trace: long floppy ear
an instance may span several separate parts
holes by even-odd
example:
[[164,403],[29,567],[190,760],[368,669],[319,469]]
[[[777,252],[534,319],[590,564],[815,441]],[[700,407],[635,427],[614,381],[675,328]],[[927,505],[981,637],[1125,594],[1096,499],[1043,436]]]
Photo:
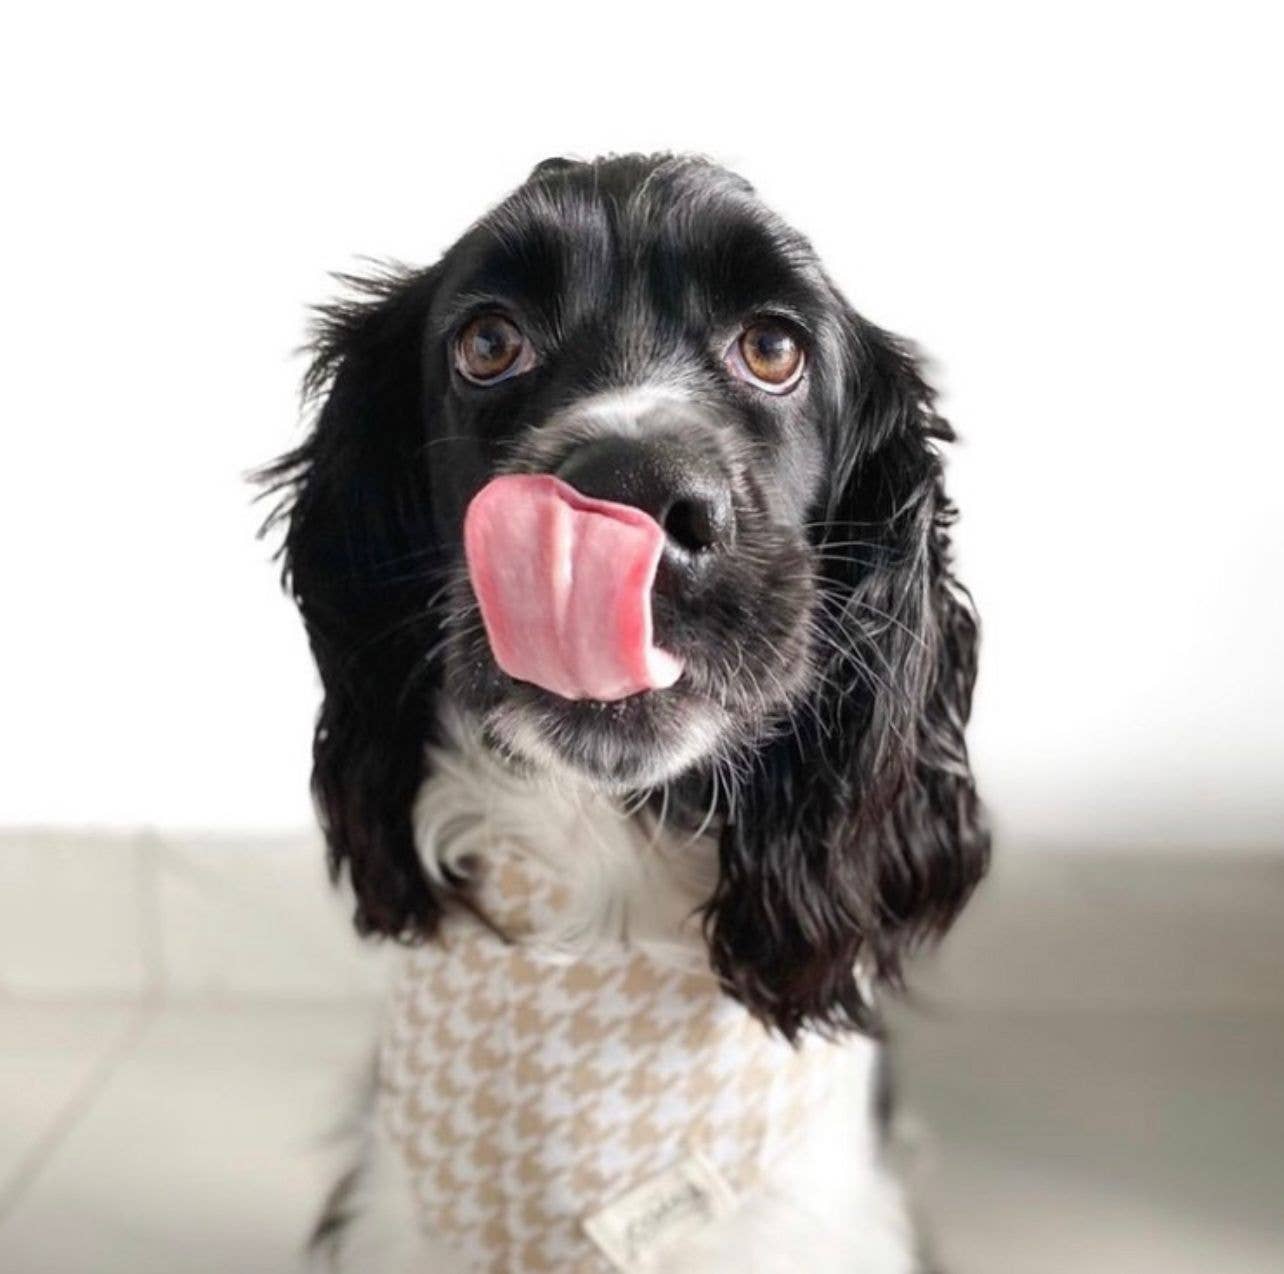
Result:
[[851,315],[852,371],[831,458],[832,488],[817,537],[819,602],[816,690],[782,735],[765,748],[725,827],[720,848],[720,880],[705,916],[715,966],[727,989],[791,1039],[806,1025],[829,1031],[876,1027],[866,992],[870,981],[899,979],[904,953],[948,927],[987,868],[989,845],[963,740],[976,672],[977,625],[970,598],[951,573],[949,532],[955,511],[945,495],[937,443],[954,438],[906,345]]
[[435,723],[438,665],[426,658],[441,639],[432,598],[441,585],[442,553],[435,536],[427,475],[422,370],[423,324],[436,280],[435,269],[418,273],[398,269],[368,279],[343,279],[357,299],[321,308],[304,385],[305,400],[323,402],[309,438],[258,475],[281,499],[268,524],[284,523],[283,574],[303,617],[325,692],[314,735],[312,787],[335,878],[346,868],[356,895],[355,923],[360,931],[410,939],[433,932],[442,905],[425,876],[412,839],[411,810],[424,770],[424,749]]

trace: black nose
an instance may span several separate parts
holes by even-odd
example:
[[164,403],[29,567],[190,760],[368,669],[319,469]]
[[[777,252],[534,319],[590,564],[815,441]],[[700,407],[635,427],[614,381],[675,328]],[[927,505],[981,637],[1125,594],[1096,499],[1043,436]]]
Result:
[[578,447],[557,469],[557,475],[586,496],[635,506],[649,514],[665,529],[670,545],[693,554],[730,546],[734,538],[734,510],[729,483],[714,461],[675,439],[642,440],[619,436],[598,439]]

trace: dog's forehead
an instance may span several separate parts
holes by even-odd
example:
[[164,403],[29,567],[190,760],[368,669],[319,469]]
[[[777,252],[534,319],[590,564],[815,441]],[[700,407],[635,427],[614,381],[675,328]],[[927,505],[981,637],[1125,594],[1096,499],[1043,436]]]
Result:
[[645,165],[627,161],[607,161],[539,172],[479,223],[471,239],[464,288],[505,294],[540,307],[556,302],[559,327],[612,319],[706,322],[772,304],[804,311],[816,305],[823,292],[823,277],[809,243],[770,210],[741,178],[712,164],[686,161]]

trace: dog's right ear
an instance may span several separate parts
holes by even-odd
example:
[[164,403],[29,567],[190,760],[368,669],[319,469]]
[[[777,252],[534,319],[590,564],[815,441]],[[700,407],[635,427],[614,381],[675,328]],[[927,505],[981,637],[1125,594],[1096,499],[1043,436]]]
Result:
[[301,611],[325,693],[314,736],[312,787],[334,877],[347,870],[356,895],[355,921],[359,931],[412,940],[433,932],[443,904],[426,877],[414,844],[411,815],[435,718],[440,673],[428,656],[441,639],[432,598],[442,585],[443,553],[434,528],[426,463],[422,346],[425,320],[439,272],[394,270],[364,279],[343,278],[356,298],[320,309],[304,385],[305,400],[322,403],[309,438],[256,475],[280,499],[265,528],[283,524],[283,579]]

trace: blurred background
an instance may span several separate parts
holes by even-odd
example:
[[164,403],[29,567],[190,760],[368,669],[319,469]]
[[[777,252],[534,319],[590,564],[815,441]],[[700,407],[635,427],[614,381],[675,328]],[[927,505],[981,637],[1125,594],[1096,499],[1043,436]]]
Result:
[[305,314],[363,254],[427,264],[546,155],[665,149],[703,152],[744,173],[815,245],[860,311],[922,344],[962,441],[949,458],[961,574],[976,594],[986,634],[971,744],[999,837],[995,873],[970,912],[894,1013],[906,1172],[945,1265],[958,1274],[1279,1270],[1284,1259],[1284,933],[1284,536],[1280,524],[1282,285],[1280,14],[1270,5],[689,6],[156,5],[46,6],[7,20],[0,75],[5,120],[0,505],[5,611],[0,699],[0,1268],[23,1273],[288,1270],[328,1170],[323,1131],[377,1016],[382,955],[360,949],[324,879],[307,794],[308,742],[318,689],[298,619],[281,594],[244,473],[295,442]]

